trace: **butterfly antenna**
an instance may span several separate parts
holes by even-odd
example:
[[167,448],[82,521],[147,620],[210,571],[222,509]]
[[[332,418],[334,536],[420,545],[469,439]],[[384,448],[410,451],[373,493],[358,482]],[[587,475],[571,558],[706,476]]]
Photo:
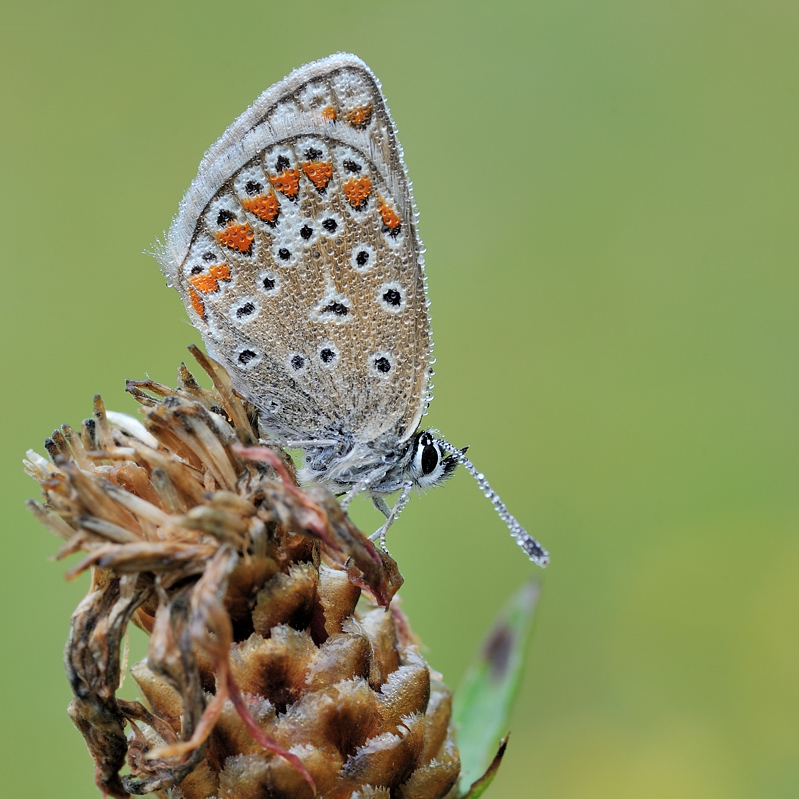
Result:
[[546,566],[549,561],[549,556],[546,550],[529,534],[509,511],[499,496],[491,487],[483,473],[479,472],[473,464],[462,451],[443,439],[438,439],[439,445],[462,465],[475,479],[484,495],[491,503],[499,516],[505,523],[514,539],[517,543],[533,562],[542,567]]

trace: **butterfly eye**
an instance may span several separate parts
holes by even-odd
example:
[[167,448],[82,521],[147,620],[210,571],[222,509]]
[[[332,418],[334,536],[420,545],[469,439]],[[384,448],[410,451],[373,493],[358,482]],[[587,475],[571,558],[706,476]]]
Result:
[[418,435],[413,446],[413,453],[408,472],[409,479],[424,490],[438,485],[445,481],[454,471],[457,465],[456,459],[450,456],[444,457],[441,443],[426,431]]
[[428,444],[423,447],[421,459],[421,464],[423,475],[430,475],[436,468],[439,462],[439,453],[435,446],[431,444]]

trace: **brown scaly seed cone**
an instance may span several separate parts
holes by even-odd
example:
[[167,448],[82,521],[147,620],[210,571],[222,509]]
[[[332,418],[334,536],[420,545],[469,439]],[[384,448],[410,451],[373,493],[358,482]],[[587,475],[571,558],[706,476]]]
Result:
[[[143,427],[128,417],[106,413],[99,397],[80,434],[65,425],[45,442],[51,461],[31,452],[25,468],[43,487],[45,504],[28,503],[43,524],[66,541],[60,556],[80,551],[88,553],[70,575],[92,568],[91,589],[73,614],[65,660],[74,698],[68,710],[95,761],[95,782],[105,795],[153,794],[174,799],[370,798],[431,799],[454,795],[460,764],[450,721],[451,693],[422,658],[405,617],[392,599],[403,581],[394,561],[356,530],[332,495],[320,488],[298,489],[290,459],[282,452],[259,447],[256,414],[238,397],[222,367],[194,349],[216,390],[203,390],[182,365],[177,390],[150,381],[127,384],[145,410]],[[147,659],[131,668],[146,703],[124,701],[114,696],[120,681],[120,650],[130,621],[151,635]],[[131,774],[119,776],[126,761]]]

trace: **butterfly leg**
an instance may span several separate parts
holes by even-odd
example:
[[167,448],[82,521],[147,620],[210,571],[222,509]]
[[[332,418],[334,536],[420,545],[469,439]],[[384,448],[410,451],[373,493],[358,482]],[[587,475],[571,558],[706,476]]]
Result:
[[347,510],[353,499],[360,493],[367,489],[368,489],[374,478],[374,476],[370,474],[360,480],[345,494],[340,503],[343,510]]
[[[391,515],[391,510],[386,502],[382,496],[376,495],[372,497],[373,505],[387,518]],[[375,536],[370,536],[371,539]]]
[[413,483],[407,480],[403,485],[400,495],[393,508],[389,509],[389,507],[383,498],[379,496],[372,496],[373,503],[386,517],[386,522],[379,529],[369,536],[369,540],[379,539],[380,547],[388,554],[386,542],[386,534],[388,529],[400,514],[409,501]]

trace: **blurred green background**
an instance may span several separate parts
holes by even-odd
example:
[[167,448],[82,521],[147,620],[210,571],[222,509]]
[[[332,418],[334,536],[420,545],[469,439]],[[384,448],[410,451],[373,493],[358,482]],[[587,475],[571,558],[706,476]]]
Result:
[[[567,0],[468,2],[35,2],[5,6],[0,31],[0,230],[5,243],[0,321],[4,346],[3,535],[0,763],[4,796],[96,797],[88,753],[64,712],[70,696],[60,661],[70,615],[88,582],[64,583],[65,565],[46,561],[59,544],[27,515],[22,502],[38,490],[21,472],[20,457],[62,422],[81,423],[98,391],[110,407],[135,412],[123,379],[149,376],[171,384],[187,343],[200,342],[153,260],[142,253],[168,225],[204,151],[259,93],[295,67],[340,49],[359,53],[381,78],[404,146],[426,243],[437,359],[436,396],[428,421],[462,446],[552,554],[505,762],[489,795],[505,799],[795,797],[799,792],[799,568],[797,313],[799,234],[799,6],[796,2]],[[467,474],[459,473],[449,485],[412,502],[389,539],[407,581],[401,596],[434,665],[455,685],[502,601],[536,570],[520,553]],[[355,511],[367,527],[376,520],[363,502]]]

